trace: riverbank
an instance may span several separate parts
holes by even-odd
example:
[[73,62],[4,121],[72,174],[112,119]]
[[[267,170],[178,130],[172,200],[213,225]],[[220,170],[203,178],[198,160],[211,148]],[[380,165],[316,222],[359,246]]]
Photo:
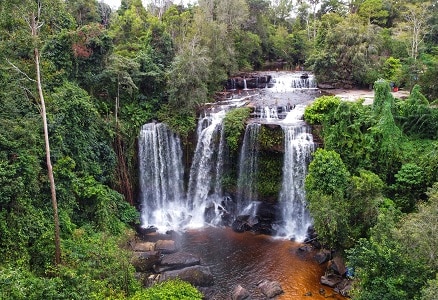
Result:
[[[320,91],[322,95],[331,95],[340,97],[343,101],[355,101],[359,99],[364,99],[364,105],[372,105],[374,98],[374,90],[364,89],[321,89]],[[407,98],[409,95],[409,90],[402,90],[400,89],[396,92],[391,92],[394,98],[403,99]]]

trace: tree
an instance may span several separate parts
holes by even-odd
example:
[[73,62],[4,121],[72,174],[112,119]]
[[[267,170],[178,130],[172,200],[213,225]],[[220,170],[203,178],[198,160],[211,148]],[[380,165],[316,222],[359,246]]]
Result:
[[407,249],[406,254],[412,257],[412,259],[417,260],[421,265],[425,265],[433,271],[438,271],[438,183],[435,183],[432,187],[428,189],[427,194],[428,198],[426,202],[419,203],[417,212],[412,213],[406,216],[402,221],[401,227],[397,229],[396,236]]
[[401,130],[395,123],[394,114],[395,109],[394,98],[391,93],[389,83],[383,80],[379,80],[374,83],[375,94],[372,109],[375,124],[369,128],[372,139],[373,154],[376,159],[373,166],[373,170],[382,178],[391,182],[393,180],[393,176],[399,168],[401,157],[401,144],[403,137]]
[[378,79],[373,75],[373,70],[378,69],[380,61],[379,58],[380,51],[379,44],[381,43],[379,33],[381,29],[374,25],[364,25],[357,15],[350,15],[337,24],[332,25],[340,16],[336,16],[329,18],[330,23],[325,23],[331,27],[323,28],[323,32],[319,33],[316,40],[317,47],[306,63],[312,66],[318,81],[321,82],[329,82],[338,84],[357,85],[368,86]]
[[386,18],[388,17],[389,13],[386,9],[383,1],[381,0],[365,0],[360,6],[358,12],[359,15],[367,20],[369,24],[374,23],[379,25],[383,25],[386,24]]
[[[36,45],[34,49],[34,54],[36,74],[36,81],[41,108],[41,114],[43,121],[44,134],[46,158],[47,170],[50,183],[54,221],[55,235],[55,262],[58,266],[61,262],[60,230],[58,211],[58,206],[56,196],[56,191],[52,165],[51,161],[51,157],[47,119],[46,107],[44,97],[41,80],[40,59],[39,49]],[[39,29],[43,24],[38,22],[41,16],[41,11],[42,5],[40,1],[38,1],[37,14],[32,13],[29,22],[30,22],[31,34],[34,39],[38,39],[38,33]]]
[[350,175],[337,152],[322,149],[318,149],[314,153],[312,162],[309,165],[308,175],[306,176],[305,185],[306,194],[309,205],[309,210],[314,220],[315,229],[321,241],[330,247],[334,247],[345,243],[348,235],[348,203],[346,200],[346,192],[350,182]]
[[408,98],[404,101],[398,103],[398,111],[397,120],[404,133],[410,136],[413,136],[430,139],[435,139],[438,135],[438,122],[437,124],[438,117],[437,110],[430,106],[428,101],[425,96],[421,92],[421,88],[419,85],[415,85],[412,90]]
[[402,8],[403,10],[402,15],[404,20],[398,24],[399,33],[399,37],[406,39],[408,47],[408,51],[412,59],[416,60],[419,54],[419,47],[423,42],[426,36],[430,32],[431,28],[428,21],[432,16],[431,12],[433,11],[431,2],[428,1],[414,3],[406,3]]
[[273,17],[273,23],[275,26],[278,22],[284,24],[286,20],[290,15],[292,11],[293,5],[293,1],[289,0],[273,0],[275,1],[271,1]]
[[436,183],[428,193],[429,198],[428,203],[421,204],[417,213],[409,214],[402,218],[400,212],[391,205],[386,207],[381,207],[377,224],[372,228],[370,239],[360,239],[355,247],[347,251],[348,255],[349,265],[355,269],[357,279],[353,293],[354,299],[399,299],[403,300],[414,299],[420,299],[421,294],[426,299],[432,299],[436,293],[436,274],[438,269],[437,264],[437,226],[438,222],[437,197],[438,187]]
[[78,26],[82,26],[90,23],[97,22],[101,21],[99,14],[98,8],[98,4],[96,0],[70,0],[66,2],[71,13],[75,18]]

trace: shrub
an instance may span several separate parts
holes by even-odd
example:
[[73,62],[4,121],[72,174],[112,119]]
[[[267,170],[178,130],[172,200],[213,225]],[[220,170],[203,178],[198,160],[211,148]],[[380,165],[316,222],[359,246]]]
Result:
[[309,106],[305,109],[304,116],[305,121],[313,125],[321,125],[324,120],[324,116],[328,114],[331,110],[337,107],[341,102],[340,98],[335,96],[323,96],[318,98]]
[[202,294],[194,287],[189,283],[178,279],[174,279],[163,282],[145,290],[138,292],[129,299],[132,300],[141,300],[145,299],[154,300],[193,300],[202,299]]
[[224,121],[224,127],[226,139],[231,151],[237,151],[240,139],[245,128],[245,121],[249,118],[250,114],[250,109],[245,107],[246,108],[239,108],[232,110],[226,114]]

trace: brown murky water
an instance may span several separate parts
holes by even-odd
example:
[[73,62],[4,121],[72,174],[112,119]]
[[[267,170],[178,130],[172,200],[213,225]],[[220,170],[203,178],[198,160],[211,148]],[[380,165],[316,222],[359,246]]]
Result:
[[[335,294],[331,288],[321,285],[319,281],[324,272],[325,265],[320,265],[313,260],[314,253],[297,254],[300,244],[291,241],[279,239],[264,235],[256,235],[248,232],[244,233],[237,233],[227,228],[204,228],[197,230],[193,230],[180,234],[174,234],[172,238],[177,242],[183,251],[188,251],[201,257],[202,265],[209,266],[214,276],[215,284],[208,295],[208,299],[229,299],[234,288],[239,284],[248,290],[251,294],[253,299],[267,299],[257,288],[256,284],[264,279],[279,281],[285,293],[275,298],[280,300],[321,299],[346,299],[340,295]],[[325,290],[325,295],[320,294],[321,289]]]

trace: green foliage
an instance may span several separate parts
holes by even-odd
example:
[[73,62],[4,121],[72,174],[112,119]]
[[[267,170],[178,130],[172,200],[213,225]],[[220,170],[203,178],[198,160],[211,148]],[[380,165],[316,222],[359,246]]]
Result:
[[270,151],[275,150],[280,150],[283,145],[284,141],[284,134],[280,127],[271,128],[267,126],[261,126],[260,131],[258,137],[258,143],[260,146],[261,150],[266,150]]
[[62,86],[58,88],[52,93],[49,101],[50,113],[49,117],[53,120],[50,124],[52,153],[55,159],[64,156],[74,157],[77,171],[95,176],[103,182],[107,183],[111,178],[115,162],[115,155],[111,148],[109,135],[101,118],[87,93],[76,85],[65,81]]
[[433,280],[429,280],[426,286],[422,288],[421,299],[424,300],[433,300],[438,298],[438,276],[437,274],[437,278]]
[[370,106],[363,105],[363,101],[359,100],[355,102],[350,102],[342,101],[336,106],[324,113],[323,131],[322,129],[325,149],[333,150],[340,154],[342,159],[353,173],[358,169],[365,168],[369,168],[373,160],[372,151],[372,138],[368,131],[373,123],[372,119]]
[[385,186],[384,182],[375,174],[370,171],[364,170],[359,170],[359,176],[352,176],[351,181],[352,185],[348,196],[350,205],[348,215],[349,213],[349,221],[351,228],[350,238],[355,241],[362,237],[365,237],[369,235],[369,229],[376,224],[379,211],[379,207],[384,203],[383,194],[383,190]]
[[[196,44],[192,45],[184,45],[188,48],[178,53],[175,58],[170,68],[168,75],[168,81],[169,105],[173,111],[193,112],[201,105],[207,102],[208,88],[207,84],[211,65],[211,60],[207,55],[208,52],[206,48]],[[193,51],[188,49],[193,46]]]
[[158,117],[160,121],[167,124],[173,131],[177,133],[184,138],[187,138],[188,134],[193,131],[196,127],[196,116],[195,111],[189,111],[184,109],[179,111],[174,110],[170,105],[163,105],[158,113]]
[[361,17],[365,18],[368,22],[368,23],[372,23],[381,25],[385,25],[387,18],[389,14],[387,7],[385,7],[385,2],[381,0],[366,0],[360,4],[358,13]]
[[238,149],[239,143],[243,135],[245,128],[245,121],[249,118],[250,114],[250,109],[246,107],[243,108],[239,108],[228,111],[224,119],[224,125],[225,137],[228,145],[231,151],[237,151]]
[[343,198],[347,187],[349,184],[349,177],[350,175],[339,154],[331,150],[317,149],[313,155],[313,159],[309,166],[309,170],[306,179],[306,190],[311,193],[315,192],[336,197]]
[[394,200],[400,209],[404,212],[410,212],[414,209],[417,202],[422,199],[426,190],[426,179],[424,176],[424,171],[421,167],[414,163],[408,163],[402,165],[401,169],[395,175],[395,183],[390,187],[394,192]]
[[129,298],[131,300],[140,300],[144,299],[157,300],[199,300],[203,299],[202,294],[194,287],[191,284],[178,279],[171,280],[165,281],[145,290],[136,293],[136,294]]
[[114,234],[118,234],[124,230],[125,224],[134,222],[138,220],[138,212],[124,200],[123,196],[110,188],[109,187],[98,182],[92,176],[88,176],[83,178],[79,178],[74,181],[73,190],[79,199],[78,203],[79,209],[76,213],[83,219],[88,220],[92,220],[98,229],[102,231],[108,231]]
[[305,181],[305,188],[310,212],[314,220],[314,225],[321,241],[328,246],[332,247],[346,243],[348,228],[348,203],[346,199],[345,193],[350,183],[350,175],[340,157],[336,152],[322,149],[318,149],[314,153],[313,159],[309,166],[308,174]]
[[394,118],[394,99],[390,92],[389,84],[386,81],[380,80],[375,82],[374,86],[375,92],[374,100],[372,109],[375,120],[375,124],[369,129],[373,140],[373,154],[377,159],[373,169],[381,178],[390,179],[399,167],[401,158],[401,150],[400,146],[403,140],[402,132],[398,126],[397,128]]
[[312,68],[316,75],[318,82],[328,82],[341,85],[344,84],[353,85],[368,86],[374,81],[369,81],[370,79],[375,80],[371,75],[371,70],[379,68],[380,62],[379,58],[381,54],[379,46],[381,44],[379,32],[381,28],[370,24],[364,25],[360,18],[357,14],[351,14],[332,27],[324,28],[327,32],[320,33],[318,42],[321,48],[315,49],[309,58],[307,62]]
[[341,103],[341,99],[339,97],[331,96],[323,96],[316,99],[311,105],[307,106],[305,110],[304,117],[305,121],[312,125],[319,125],[323,124],[325,116],[331,111],[337,108],[337,106]]
[[433,272],[438,272],[438,244],[437,240],[438,214],[438,182],[428,189],[427,194],[428,198],[427,201],[419,204],[416,212],[406,215],[397,229],[395,233],[396,238],[406,247],[406,255],[417,262],[417,264],[426,266]]
[[397,116],[397,120],[404,133],[411,136],[415,136],[421,138],[425,138],[434,139],[438,138],[438,109],[430,106],[428,101],[422,93],[419,85],[415,85],[407,99],[398,103],[398,107],[399,115]]
[[12,265],[0,268],[0,297],[5,300],[20,299],[95,299],[125,299],[139,289],[139,285],[134,276],[134,270],[129,261],[129,253],[121,248],[119,244],[123,242],[122,238],[103,234],[95,233],[88,228],[82,228],[74,231],[73,238],[62,242],[63,254],[63,263],[58,270],[46,268],[46,276],[39,276],[22,267],[18,268]]
[[392,208],[382,209],[378,219],[378,223],[373,227],[371,236],[369,240],[361,239],[355,247],[348,251],[350,265],[355,268],[357,278],[354,299],[420,299],[421,292],[426,298],[434,295],[433,288],[436,284],[434,280],[437,272],[436,249],[436,228],[438,212],[437,207],[437,194],[438,186],[434,185],[429,194],[429,203],[420,206],[418,213],[408,215],[400,219],[400,213]]
[[400,61],[400,59],[397,59],[393,57],[388,57],[382,66],[383,78],[395,84],[395,86],[400,86],[401,78],[400,80],[401,75],[401,71],[402,65]]
[[240,31],[236,31],[234,39],[235,39],[235,46],[237,54],[237,58],[236,59],[238,64],[239,70],[250,71],[255,67],[256,69],[262,65],[261,58],[262,50],[261,45],[261,41],[259,36],[250,32]]
[[[127,242],[127,238],[132,237],[132,233],[127,232],[117,235],[112,235],[105,233],[96,232],[87,226],[74,230],[72,237],[68,240],[64,240],[62,244],[63,252],[63,261],[66,268],[60,270],[62,279],[68,282],[71,281],[71,285],[77,285],[78,290],[81,290],[80,286],[84,280],[97,283],[91,292],[96,295],[94,298],[105,298],[110,296],[119,294],[127,296],[137,290],[139,284],[134,277],[134,268],[130,262],[130,252],[122,248]],[[101,285],[106,285],[100,292]]]
[[260,151],[258,159],[258,168],[263,171],[258,172],[257,176],[256,185],[256,190],[259,197],[265,201],[275,203],[278,197],[279,191],[281,190],[282,176],[282,164],[283,162],[281,153],[276,152],[270,151]]

